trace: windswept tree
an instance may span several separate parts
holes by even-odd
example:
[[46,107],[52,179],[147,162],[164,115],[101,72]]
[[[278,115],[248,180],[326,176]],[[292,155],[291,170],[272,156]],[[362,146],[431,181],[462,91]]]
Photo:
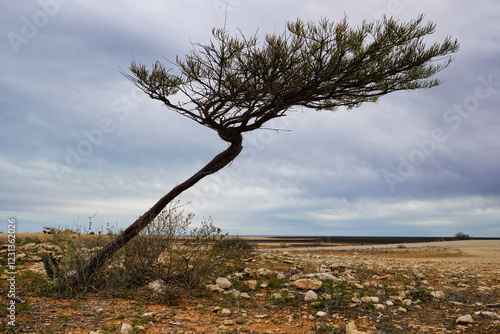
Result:
[[231,36],[223,29],[213,29],[213,39],[206,45],[194,44],[191,52],[183,58],[178,58],[167,67],[158,61],[152,67],[132,62],[129,73],[122,73],[151,98],[162,102],[169,109],[217,132],[220,138],[228,143],[227,149],[215,156],[210,162],[188,179],[176,186],[111,242],[91,257],[86,265],[78,275],[78,279],[89,280],[106,260],[147,226],[178,195],[205,177],[217,172],[235,159],[242,150],[242,134],[259,129],[270,120],[286,116],[291,107],[302,107],[319,110],[334,110],[339,107],[355,108],[366,102],[374,102],[381,96],[396,91],[429,88],[441,84],[440,79],[429,79],[448,66],[452,60],[451,55],[459,50],[458,42],[448,37],[442,42],[426,46],[424,37],[435,32],[435,23],[422,24],[423,15],[407,23],[402,23],[388,17],[372,23],[365,22],[359,27],[350,27],[346,19],[336,23],[323,19],[316,23],[299,20],[287,23],[287,29],[281,35],[269,34],[260,42],[257,37]]

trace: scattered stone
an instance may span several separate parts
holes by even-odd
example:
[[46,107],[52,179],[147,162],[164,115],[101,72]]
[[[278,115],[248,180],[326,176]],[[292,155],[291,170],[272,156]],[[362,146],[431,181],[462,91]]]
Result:
[[260,319],[266,318],[270,316],[266,314],[259,314],[261,315],[256,315],[253,317]]
[[271,296],[276,299],[281,299],[282,297],[283,296],[279,293],[273,293]]
[[266,268],[261,268],[259,269],[258,269],[257,273],[261,276],[268,277],[272,277],[274,274],[274,272]]
[[406,313],[407,311],[407,309],[402,307],[399,307],[398,310],[398,312],[401,312]]
[[496,313],[488,311],[477,311],[473,314],[478,315],[482,316],[480,315],[488,316],[494,318],[500,319],[500,315],[499,315]]
[[378,310],[383,310],[387,307],[385,305],[381,304],[374,304],[375,309]]
[[384,303],[388,306],[392,306],[395,304],[390,300],[388,300]]
[[232,312],[228,309],[224,308],[223,310],[222,308],[221,314],[224,315],[230,315]]
[[322,296],[322,298],[326,300],[330,300],[332,299],[332,295],[327,293],[323,293]]
[[227,319],[223,321],[223,325],[229,326],[234,324],[234,321],[229,319]]
[[280,273],[281,274],[286,278],[287,277],[293,277],[295,275],[299,275],[296,279],[299,279],[300,274],[300,271],[296,268],[292,268],[285,270]]
[[472,324],[474,322],[472,316],[469,314],[465,315],[464,315],[457,318],[456,323],[459,324]]
[[241,298],[250,299],[251,297],[248,293],[244,292],[240,293],[240,296]]
[[102,308],[100,308],[96,310],[97,315],[98,314],[100,314],[104,313],[104,309]]
[[140,315],[142,319],[143,318],[148,318],[146,317],[150,318],[152,317],[157,313],[155,312],[147,312],[145,313],[144,313]]
[[257,271],[249,268],[245,268],[243,272],[246,275],[253,279],[258,279],[259,277],[259,275]]
[[211,291],[222,292],[222,293],[226,291],[217,285],[213,284],[209,284],[205,286],[207,287],[206,288]]
[[158,294],[159,294],[163,293],[166,287],[164,282],[160,279],[158,279],[148,284],[148,288]]
[[366,334],[366,332],[364,332],[358,331],[356,326],[354,322],[355,321],[352,321],[348,323],[346,327],[346,334]]
[[124,334],[128,334],[133,333],[133,328],[130,324],[126,323],[122,323],[122,324],[121,328],[120,333]]
[[234,298],[239,298],[241,294],[241,292],[237,290],[233,289],[229,291],[225,291],[224,293],[225,295],[229,295],[233,297]]
[[254,290],[256,289],[257,285],[257,281],[255,280],[246,280],[248,281],[244,281],[241,283],[249,288],[249,289]]
[[402,305],[405,306],[410,306],[412,304],[412,300],[410,299],[406,299],[402,301]]
[[316,314],[317,317],[326,317],[327,315],[327,313],[322,311],[318,311]]
[[297,288],[307,290],[315,290],[319,289],[322,285],[322,282],[318,280],[314,279],[298,279],[293,283]]
[[316,301],[318,298],[317,294],[314,291],[310,290],[305,294],[304,299],[306,302],[311,301]]
[[218,277],[215,282],[217,286],[218,286],[223,289],[227,289],[231,287],[232,285],[230,281],[227,278],[223,277]]
[[438,299],[442,299],[444,296],[444,292],[442,291],[433,291],[429,293],[431,294],[430,295],[435,298]]
[[18,260],[22,259],[26,257],[26,254],[25,254],[21,252],[15,254],[15,259]]
[[375,303],[379,303],[379,298],[377,297],[368,297],[366,296],[361,298],[361,302],[366,303],[372,302]]

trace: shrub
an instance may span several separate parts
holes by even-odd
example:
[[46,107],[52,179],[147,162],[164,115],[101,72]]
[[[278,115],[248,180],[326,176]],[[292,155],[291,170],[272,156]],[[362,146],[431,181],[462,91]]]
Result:
[[69,292],[97,290],[120,295],[133,293],[133,289],[144,286],[155,280],[161,280],[165,285],[164,294],[158,298],[169,303],[179,296],[179,287],[191,289],[208,279],[214,272],[220,271],[229,264],[228,257],[234,258],[236,251],[244,253],[252,248],[240,241],[229,241],[221,235],[221,230],[214,226],[212,219],[202,221],[199,227],[190,228],[194,215],[183,210],[179,201],[169,206],[148,226],[136,237],[129,242],[109,260],[90,281],[85,281],[77,275],[92,254],[115,238],[117,232],[108,229],[108,234],[101,233],[93,235],[77,234],[61,231],[53,235],[52,242],[65,250],[57,269],[58,276],[46,279],[46,288],[52,291]]
[[251,253],[255,250],[255,245],[250,243],[250,242],[237,236],[235,237],[225,237],[221,238],[214,243],[213,248],[214,251],[222,253],[233,253],[235,252],[239,254],[249,255]]
[[469,235],[462,232],[457,232],[455,235],[454,239],[457,240],[469,240],[472,238]]

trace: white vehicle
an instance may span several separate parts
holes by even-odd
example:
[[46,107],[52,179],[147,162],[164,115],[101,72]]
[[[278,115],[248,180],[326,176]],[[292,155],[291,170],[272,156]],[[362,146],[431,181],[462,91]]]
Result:
[[46,234],[51,234],[55,232],[55,227],[51,226],[44,226],[43,229],[43,233]]

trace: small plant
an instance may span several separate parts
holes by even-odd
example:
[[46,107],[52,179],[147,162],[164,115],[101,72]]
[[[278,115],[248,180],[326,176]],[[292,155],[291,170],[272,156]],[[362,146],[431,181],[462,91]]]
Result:
[[277,278],[278,277],[272,277],[267,283],[269,287],[277,289],[280,288],[284,287],[284,285],[286,282],[286,280]]

